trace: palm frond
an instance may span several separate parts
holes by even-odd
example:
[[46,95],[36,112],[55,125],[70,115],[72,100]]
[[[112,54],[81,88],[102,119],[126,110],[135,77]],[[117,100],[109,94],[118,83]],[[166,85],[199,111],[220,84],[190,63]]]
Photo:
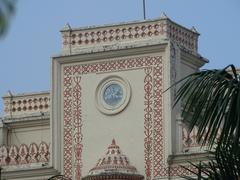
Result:
[[181,166],[183,168],[190,172],[195,177],[181,176],[182,177],[186,179],[199,180],[207,179],[212,180],[229,180],[227,179],[235,180],[239,180],[240,174],[240,152],[232,152],[232,148],[231,145],[228,147],[224,146],[220,147],[218,145],[218,150],[214,152],[210,152],[214,157],[214,159],[209,159],[209,163],[205,163],[201,162],[197,164],[194,164],[190,162],[190,165],[194,167],[197,171],[193,171],[187,167]]
[[0,37],[3,36],[3,35],[6,31],[8,27],[10,17],[14,14],[15,10],[15,6],[16,0],[0,0]]
[[210,174],[209,173],[207,169],[209,167],[208,164],[205,163],[200,161],[198,164],[195,164],[191,162],[188,162],[191,166],[195,168],[195,170],[194,171],[189,168],[184,166],[179,166],[182,168],[186,170],[192,174],[192,177],[182,175],[179,177],[189,180],[207,180]]
[[63,175],[55,175],[47,179],[50,180],[71,180],[71,178],[68,178]]
[[185,78],[185,80],[180,88],[177,93],[175,104],[182,100],[183,110],[182,114],[184,121],[188,123],[191,131],[195,125],[198,127],[197,139],[199,143],[202,139],[202,145],[207,145],[211,148],[217,140],[220,145],[229,145],[230,141],[236,145],[231,147],[235,148],[239,144],[240,134],[240,83],[239,76],[234,66],[230,65],[225,68],[221,70],[204,70],[190,75]]

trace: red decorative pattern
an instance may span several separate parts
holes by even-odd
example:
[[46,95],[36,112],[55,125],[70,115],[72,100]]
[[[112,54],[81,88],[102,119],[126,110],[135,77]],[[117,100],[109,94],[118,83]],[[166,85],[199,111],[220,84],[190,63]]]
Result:
[[145,151],[144,149],[145,157],[145,175],[148,180],[152,179],[160,174],[156,166],[163,160],[163,150],[162,109],[162,57],[160,56],[153,57],[149,56],[141,57],[126,59],[114,59],[107,62],[97,63],[66,66],[64,68],[64,89],[63,93],[64,111],[64,175],[70,178],[81,179],[81,168],[82,166],[81,157],[83,145],[82,144],[82,121],[81,98],[81,76],[90,73],[102,73],[106,72],[127,70],[134,69],[143,69],[145,73],[144,84],[145,99],[144,104],[144,122],[145,134],[144,143]]
[[64,86],[63,97],[64,109],[63,113],[64,119],[64,145],[63,149],[64,161],[64,175],[67,177],[72,178],[72,171],[73,161],[72,163],[73,147],[72,143],[73,141],[73,134],[72,129],[73,131],[72,124],[73,124],[72,119],[72,77],[71,79],[72,71],[72,67],[65,67],[64,70]]
[[145,105],[144,112],[144,135],[145,133],[144,144],[145,168],[146,179],[149,180],[151,180],[152,170],[152,162],[153,138],[153,129],[152,125],[153,115],[153,82],[152,71],[152,67],[151,67],[143,69],[145,73],[144,84],[144,90],[145,94],[144,99],[144,107]]
[[151,37],[162,35],[167,33],[167,25],[164,21],[160,21],[158,22],[154,22],[146,24],[147,23],[136,25],[132,25],[126,28],[125,26],[123,27],[110,27],[112,28],[106,30],[104,27],[104,29],[90,30],[76,30],[72,31],[72,33],[70,37],[68,33],[63,33],[63,45],[66,46],[70,44],[73,46],[89,45],[103,43],[108,42],[112,42],[121,40],[136,39]]
[[176,42],[183,47],[184,47],[189,50],[197,52],[197,44],[198,34],[195,33],[195,32],[187,30],[186,28],[182,28],[182,27],[174,23],[169,23],[168,28],[168,37],[175,41]]
[[30,143],[29,150],[29,163],[37,163],[38,161],[37,157],[38,155],[38,147],[36,143],[32,143],[31,145]]
[[81,91],[81,87],[80,83],[81,81],[81,77],[73,77],[73,95],[72,93],[73,101],[73,140],[74,146],[73,144],[74,149],[75,161],[75,172],[74,179],[79,180],[80,180],[81,176],[81,167],[82,167],[81,163],[82,145],[82,121],[81,102],[81,95],[82,97]]
[[19,156],[18,153],[18,147],[16,145],[12,145],[11,147],[10,145],[9,153],[9,157],[10,161],[9,159],[9,165],[17,165],[18,164],[18,160],[17,162]]
[[0,146],[0,166],[4,166],[7,165],[8,161],[8,148],[5,146]]
[[18,148],[16,145],[6,146],[4,145],[0,146],[0,166],[16,166],[34,163],[44,163],[49,162],[49,155],[50,155],[48,143],[42,142],[38,145],[36,143],[32,143],[28,146],[24,144],[21,144]]
[[49,158],[48,159],[49,153],[49,147],[46,143],[42,142],[39,144],[38,152],[39,154],[39,162],[45,162],[43,163],[48,162]]
[[163,80],[163,67],[161,58],[157,57],[156,58],[156,65],[154,66],[153,73],[154,94],[153,95],[154,99],[153,108],[154,106],[153,115],[153,134],[154,142],[153,147],[154,145],[153,154],[154,160],[153,164],[154,170],[154,177],[158,177],[161,175],[166,175],[166,171],[163,169],[164,157],[164,146],[163,133],[164,135],[163,128],[163,102],[162,98]]
[[23,144],[22,144],[19,149],[19,163],[22,164],[27,164],[28,162],[28,155],[29,157],[28,153],[29,151],[27,145]]
[[5,116],[16,115],[23,114],[21,113],[27,114],[25,113],[43,112],[48,112],[50,108],[50,101],[49,92],[45,92],[47,93],[41,93],[21,95],[14,95],[13,97],[9,96],[8,97],[4,97],[4,106]]
[[191,30],[183,27],[166,18],[165,18],[154,21],[142,22],[137,23],[125,24],[118,26],[97,27],[93,28],[79,29],[73,29],[75,30],[70,29],[62,31],[62,35],[63,49],[68,50],[73,47],[73,51],[77,52],[82,48],[80,47],[85,47],[100,44],[112,43],[122,41],[120,42],[126,41],[143,39],[150,38],[157,38],[159,37],[164,38],[168,38],[175,42],[190,53],[196,54],[198,49],[198,38],[199,34],[195,30]]
[[[179,166],[173,166],[175,167],[170,167],[169,172],[170,177],[175,177],[184,176],[182,175],[188,176],[193,175],[191,172]],[[185,167],[194,172],[197,172],[197,169],[194,167],[190,165],[184,165]]]
[[114,172],[118,172],[123,174],[127,173],[128,174],[136,174],[138,173],[136,168],[133,166],[131,164],[127,156],[122,153],[120,148],[116,143],[115,139],[113,139],[112,142],[112,144],[108,146],[107,151],[107,153],[99,159],[96,165],[89,171],[89,175],[93,175],[108,174],[112,175],[112,171],[114,168]]
[[[183,150],[186,149],[190,150],[188,149],[194,148],[196,151],[196,148],[198,148],[200,152],[202,150],[203,152],[203,149],[201,149],[201,145],[198,143],[197,138],[198,128],[196,126],[192,129],[191,133],[188,127],[185,123],[183,123],[182,128],[182,136]],[[217,138],[221,136],[220,135],[221,129],[218,131]],[[208,130],[208,127],[207,129],[206,127],[204,135],[205,133],[205,136]],[[202,137],[202,140],[204,140],[204,137]]]
[[190,133],[186,125],[184,124],[182,128],[182,138],[183,146],[184,150],[185,148],[200,147],[202,146],[197,143],[197,127],[194,127],[192,131]]

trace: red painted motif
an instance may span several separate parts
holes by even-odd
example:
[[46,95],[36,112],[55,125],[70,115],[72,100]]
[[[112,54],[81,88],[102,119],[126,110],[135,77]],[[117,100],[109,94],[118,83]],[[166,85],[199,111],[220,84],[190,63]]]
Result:
[[38,155],[38,147],[36,143],[32,143],[31,145],[30,143],[29,150],[29,163],[37,163],[38,161],[38,157],[37,159]]
[[156,60],[156,64],[153,69],[153,80],[154,88],[153,93],[154,91],[153,98],[154,96],[153,108],[154,106],[153,115],[153,139],[154,137],[153,143],[154,141],[153,148],[154,146],[153,152],[154,162],[153,160],[154,173],[154,177],[158,177],[166,174],[166,171],[163,170],[164,156],[164,146],[163,133],[164,135],[163,128],[163,102],[162,98],[163,80],[163,67],[161,59],[157,57]]
[[73,131],[72,124],[73,124],[72,119],[72,77],[71,79],[72,71],[72,67],[65,67],[64,70],[64,84],[63,97],[64,109],[63,113],[64,119],[64,147],[63,151],[64,161],[64,175],[67,177],[72,178],[72,168],[73,164],[72,159],[73,151],[72,147],[73,147],[72,141],[73,143],[73,134],[72,129]]
[[48,143],[42,142],[38,145],[36,143],[32,143],[28,146],[25,144],[21,144],[18,148],[16,145],[6,146],[4,145],[0,146],[0,166],[19,166],[27,164],[38,163],[45,163],[49,162],[49,155],[50,155]]
[[49,147],[45,142],[41,142],[39,145],[38,151],[39,157],[39,162],[43,162],[44,163],[49,161]]
[[21,144],[19,150],[19,154],[18,152],[19,156],[19,162],[18,160],[19,164],[27,164],[28,162],[28,158],[29,154],[28,153],[29,151],[27,145],[23,144]]
[[152,158],[153,142],[153,131],[152,127],[153,113],[153,82],[152,71],[152,67],[149,67],[144,69],[145,74],[144,83],[144,107],[145,105],[144,112],[144,132],[145,136],[144,140],[144,144],[145,172],[146,178],[147,180],[151,180],[152,170],[152,164],[153,156]]
[[75,172],[74,170],[75,175],[74,176],[76,180],[80,180],[81,176],[81,169],[82,165],[81,164],[82,146],[82,119],[81,100],[81,95],[82,97],[81,88],[81,77],[73,77],[73,92],[72,96],[73,100],[73,143],[74,151],[75,157],[74,155],[75,161]]
[[[116,59],[111,61],[99,63],[76,65],[68,66],[64,67],[64,89],[63,93],[64,99],[64,175],[71,178],[80,179],[81,177],[81,170],[82,164],[81,160],[82,148],[83,148],[82,141],[82,129],[81,90],[81,76],[90,73],[101,73],[115,71],[129,70],[138,68],[144,69],[145,74],[144,83],[144,93],[145,91],[144,100],[144,129],[145,136],[144,141],[145,175],[148,180],[149,180],[167,173],[162,162],[164,160],[163,153],[163,141],[162,96],[162,72],[163,64],[161,56],[153,57],[150,56],[140,57],[128,59]],[[160,171],[159,168],[165,169]]]
[[15,145],[11,145],[13,146],[10,146],[9,152],[9,156],[10,160],[9,161],[9,165],[17,165],[18,163],[18,156],[19,158],[18,151],[18,147]]
[[3,146],[0,146],[0,165],[3,166],[7,165],[8,161],[8,150],[6,146],[5,145],[1,145]]
[[98,30],[97,32],[93,31],[87,31],[83,32],[79,31],[79,32],[75,31],[70,37],[66,34],[63,35],[63,45],[66,45],[65,46],[69,44],[77,46],[84,45],[95,44],[105,42],[109,42],[122,40],[129,39],[135,39],[154,36],[161,35],[163,35],[167,33],[167,24],[163,22],[159,21],[161,22],[155,22],[149,25],[147,24],[137,25],[139,26],[132,25],[132,26],[128,28],[122,27],[112,28],[108,30]]
[[[184,176],[182,175],[189,176],[193,174],[189,171],[179,166],[174,166],[176,167],[172,167],[169,169],[169,173],[170,177],[175,177]],[[197,172],[197,169],[192,166],[188,165],[183,166],[194,172]]]
[[193,29],[188,29],[180,26],[167,18],[163,18],[155,21],[143,22],[137,24],[133,23],[120,26],[99,28],[95,29],[95,28],[67,30],[62,32],[63,44],[63,48],[67,50],[73,47],[73,51],[81,51],[80,48],[84,46],[95,45],[102,43],[113,43],[118,41],[123,42],[123,41],[136,40],[150,38],[168,38],[175,42],[182,48],[190,53],[195,54],[197,53],[197,49],[198,39],[199,34]]
[[47,96],[45,92],[44,94],[40,94],[28,96],[23,98],[24,97],[14,97],[11,99],[5,100],[4,107],[5,105],[5,115],[14,115],[22,112],[23,113],[31,113],[41,111],[45,112],[49,111],[50,107],[50,99],[48,94]]

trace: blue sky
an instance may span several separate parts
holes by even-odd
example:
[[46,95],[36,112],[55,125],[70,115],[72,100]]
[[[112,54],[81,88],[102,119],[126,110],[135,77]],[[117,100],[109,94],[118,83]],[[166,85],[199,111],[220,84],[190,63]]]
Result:
[[[3,96],[10,89],[13,93],[32,92],[41,91],[50,89],[51,73],[51,56],[56,55],[60,52],[61,46],[61,37],[59,31],[67,22],[73,27],[78,27],[92,25],[97,25],[131,21],[143,19],[142,4],[142,0],[37,0],[25,0],[23,1],[18,1],[15,14],[11,21],[9,30],[5,38],[0,39],[0,96]],[[240,47],[240,0],[173,0],[146,0],[146,11],[147,19],[151,19],[159,17],[162,12],[165,12],[169,18],[178,23],[189,28],[195,26],[198,31],[201,35],[199,38],[199,53],[211,61],[203,68],[221,68],[229,64],[234,64],[240,68],[240,61],[239,57]],[[0,116],[2,113],[2,101],[0,101]]]

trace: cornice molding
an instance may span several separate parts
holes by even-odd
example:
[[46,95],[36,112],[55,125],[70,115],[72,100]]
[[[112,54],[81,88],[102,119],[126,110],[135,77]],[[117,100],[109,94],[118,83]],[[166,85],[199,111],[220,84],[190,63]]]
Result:
[[204,152],[200,152],[202,153],[192,153],[180,154],[170,155],[168,156],[168,160],[167,160],[169,165],[175,165],[191,162],[208,161],[211,157],[210,153]]
[[40,167],[36,168],[33,168],[21,169],[9,171],[2,171],[2,179],[21,179],[23,180],[40,178],[47,177],[59,174],[59,172],[55,169],[52,167]]
[[24,128],[28,127],[45,126],[50,125],[50,114],[48,113],[44,113],[40,115],[40,113],[36,114],[38,115],[34,114],[30,116],[21,117],[5,118],[2,119],[2,123],[8,128]]
[[181,50],[181,60],[183,63],[188,65],[196,69],[201,67],[210,61],[207,60],[207,59],[199,55],[194,55],[187,52],[182,49]]
[[117,46],[117,48],[114,48],[114,46],[109,46],[109,49],[108,49],[101,47],[96,48],[89,50],[91,49],[81,51],[81,53],[75,54],[61,55],[52,57],[53,61],[57,61],[57,63],[61,64],[68,63],[81,62],[97,60],[103,59],[110,58],[124,57],[134,55],[138,55],[150,53],[160,52],[164,51],[167,46],[169,42],[169,40],[165,39],[167,40],[157,40],[153,42],[151,42],[147,41],[147,42],[134,45],[133,44],[129,44],[129,46]]

